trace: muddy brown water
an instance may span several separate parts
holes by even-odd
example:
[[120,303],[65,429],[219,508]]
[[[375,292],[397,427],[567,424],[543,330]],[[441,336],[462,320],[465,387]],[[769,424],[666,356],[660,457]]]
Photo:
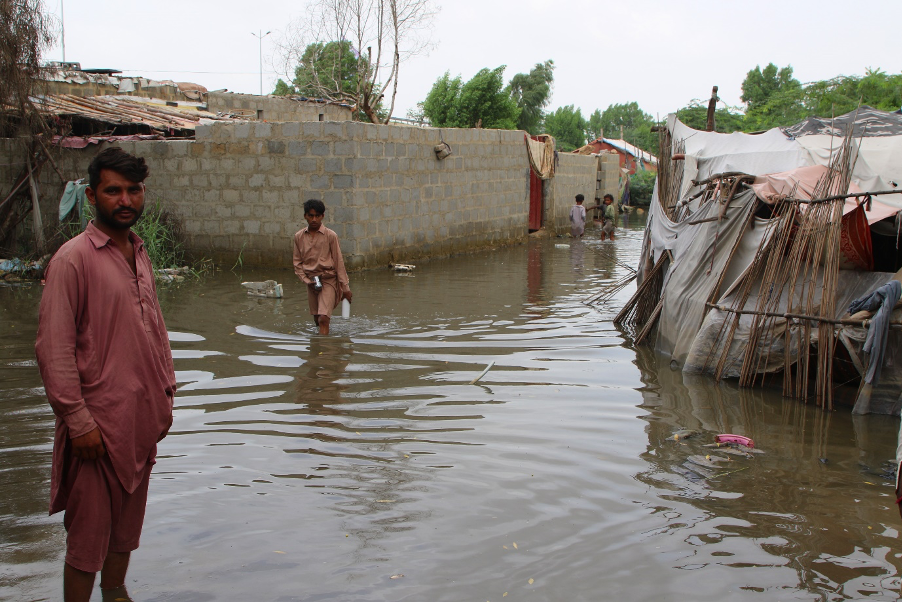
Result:
[[[634,216],[615,243],[600,243],[594,230],[584,242],[554,239],[422,263],[410,276],[375,270],[351,275],[355,299],[350,320],[335,319],[331,337],[313,335],[303,290],[290,271],[220,273],[203,281],[160,290],[180,384],[172,433],[159,447],[141,546],[134,554],[128,584],[134,599],[148,601],[267,600],[415,601],[506,600],[780,600],[897,599],[900,583],[899,516],[894,504],[891,472],[899,424],[897,418],[829,413],[782,398],[777,391],[748,390],[683,375],[646,348],[636,349],[611,320],[633,289],[631,285],[605,306],[589,307],[580,302],[626,272],[614,259],[635,266],[644,225]],[[46,517],[53,420],[32,355],[40,286],[0,287],[0,599],[16,600],[59,599],[65,535],[61,515]],[[751,436],[764,453],[749,457],[720,454],[704,446],[720,431]],[[285,283],[285,299],[249,299],[238,283],[268,278]],[[680,428],[700,433],[681,442],[672,438]],[[468,384],[492,361],[495,365],[477,384]],[[706,454],[728,459],[711,466]]]

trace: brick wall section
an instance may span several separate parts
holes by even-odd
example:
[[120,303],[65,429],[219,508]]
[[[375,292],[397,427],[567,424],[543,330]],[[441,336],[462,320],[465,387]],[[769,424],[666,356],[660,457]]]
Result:
[[545,189],[546,198],[545,211],[545,227],[559,233],[568,232],[570,227],[569,216],[570,209],[574,204],[576,194],[581,194],[585,197],[584,206],[592,205],[596,183],[598,164],[596,157],[580,155],[569,153],[558,153],[558,160],[554,178],[548,180]]
[[612,194],[615,199],[619,201],[620,164],[620,155],[615,152],[607,152],[598,154],[598,178],[595,196],[599,201],[603,198],[604,194]]
[[[198,126],[196,141],[144,141],[119,143],[123,150],[146,157],[150,168],[147,203],[160,203],[181,220],[188,250],[193,256],[211,258],[224,265],[233,265],[241,252],[244,266],[290,266],[292,235],[304,225],[302,203],[309,198],[321,198],[327,205],[326,224],[338,233],[346,260],[350,268],[371,267],[520,241],[526,238],[528,221],[528,165],[522,131],[439,129],[346,122],[264,123],[242,122]],[[547,227],[567,232],[569,208],[577,191],[590,198],[595,184],[597,162],[591,157],[562,155],[557,175],[550,184],[546,203],[556,220]],[[55,171],[47,164],[40,175],[43,218],[49,235],[56,229],[58,203],[63,186]],[[86,176],[86,166],[101,147],[92,146],[79,150],[56,150],[57,164],[67,180]],[[0,145],[0,192],[7,192],[22,166],[12,165],[19,157],[15,141],[1,140]],[[442,161],[437,160],[433,148],[443,137],[454,153]]]
[[252,115],[255,120],[257,115],[261,115],[261,119],[270,122],[316,121],[347,121],[352,119],[352,112],[350,108],[338,105],[313,102],[304,102],[281,97],[219,92],[208,92],[207,97],[208,110],[214,113],[229,111],[237,109]]

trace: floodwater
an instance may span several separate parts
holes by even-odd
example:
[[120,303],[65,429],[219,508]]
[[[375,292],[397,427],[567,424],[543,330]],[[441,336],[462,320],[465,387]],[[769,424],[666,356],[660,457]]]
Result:
[[[635,286],[629,286],[607,304],[590,308],[581,301],[627,273],[617,261],[635,266],[644,224],[634,215],[615,243],[564,239],[532,240],[524,245],[421,263],[410,276],[375,270],[351,275],[355,299],[350,320],[334,319],[331,337],[313,335],[303,290],[290,271],[220,273],[204,281],[160,290],[180,384],[172,433],[161,445],[151,485],[142,545],[133,555],[128,585],[134,599],[146,601],[271,600],[337,601],[586,600],[896,600],[900,585],[899,517],[893,497],[892,468],[899,423],[896,418],[823,411],[781,398],[778,391],[745,390],[699,377],[685,377],[647,349],[636,349],[611,320]],[[53,419],[32,357],[40,286],[0,287],[0,599],[16,600],[59,599],[65,535],[61,515],[46,517]],[[724,431],[751,436],[764,454],[730,456],[703,446]],[[285,283],[285,299],[250,299],[238,283],[268,278]],[[681,442],[672,436],[682,428],[701,433]],[[491,361],[494,365],[477,384],[470,384]]]

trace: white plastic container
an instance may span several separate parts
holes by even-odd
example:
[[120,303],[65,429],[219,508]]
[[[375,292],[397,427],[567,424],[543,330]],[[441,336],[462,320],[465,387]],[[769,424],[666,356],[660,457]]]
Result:
[[350,316],[350,301],[347,299],[342,299],[341,306],[342,306],[341,313],[343,319],[348,319]]

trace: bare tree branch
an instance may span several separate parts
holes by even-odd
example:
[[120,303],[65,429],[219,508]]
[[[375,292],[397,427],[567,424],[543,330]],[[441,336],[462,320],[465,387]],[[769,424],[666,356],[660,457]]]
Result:
[[[409,58],[427,51],[432,45],[430,36],[433,20],[438,11],[433,0],[308,0],[304,17],[292,21],[277,43],[280,69],[297,92],[331,101],[350,102],[355,106],[355,114],[361,114],[374,123],[387,123],[395,108],[401,62]],[[349,82],[348,66],[353,63],[353,82]],[[384,97],[390,89],[390,98]]]

